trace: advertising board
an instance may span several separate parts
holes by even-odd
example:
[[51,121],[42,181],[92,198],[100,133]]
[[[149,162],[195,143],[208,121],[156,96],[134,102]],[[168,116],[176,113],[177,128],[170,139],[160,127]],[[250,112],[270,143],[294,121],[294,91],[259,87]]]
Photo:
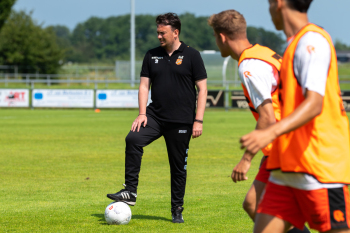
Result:
[[[96,107],[99,108],[138,108],[138,90],[97,90],[96,93]],[[149,92],[149,97],[147,105],[151,102],[151,96]]]
[[213,91],[209,90],[208,93],[207,98],[206,107],[224,107],[224,91],[222,90],[217,91]]
[[46,107],[67,108],[94,108],[94,90],[82,89],[34,89],[32,93],[32,103],[33,107]]
[[29,107],[29,90],[27,89],[1,89],[0,92],[0,107]]

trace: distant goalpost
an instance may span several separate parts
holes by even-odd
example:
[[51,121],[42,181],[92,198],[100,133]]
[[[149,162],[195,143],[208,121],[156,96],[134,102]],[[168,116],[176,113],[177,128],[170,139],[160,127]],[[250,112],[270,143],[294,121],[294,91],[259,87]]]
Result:
[[238,76],[238,71],[237,62],[230,57],[222,58],[220,51],[210,50],[205,50],[201,52],[201,55],[205,65],[208,77],[208,83],[213,85],[217,84],[228,89],[231,86],[236,86],[240,84]]

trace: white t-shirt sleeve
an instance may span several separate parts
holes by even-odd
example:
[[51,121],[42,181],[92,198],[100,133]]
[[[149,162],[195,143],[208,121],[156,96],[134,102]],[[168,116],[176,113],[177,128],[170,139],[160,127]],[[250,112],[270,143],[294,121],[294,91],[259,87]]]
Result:
[[255,109],[259,107],[263,101],[267,99],[271,99],[271,92],[276,88],[278,79],[278,74],[271,65],[263,61],[256,59],[246,59],[241,62],[239,69],[239,76],[243,85],[244,85],[248,92],[250,98],[255,108]]
[[314,32],[307,32],[299,41],[295,52],[293,64],[294,66],[294,72],[297,79],[302,88],[304,96],[306,88],[307,89],[318,93],[324,97],[326,84],[331,58],[331,50],[330,46],[328,42],[321,34]]

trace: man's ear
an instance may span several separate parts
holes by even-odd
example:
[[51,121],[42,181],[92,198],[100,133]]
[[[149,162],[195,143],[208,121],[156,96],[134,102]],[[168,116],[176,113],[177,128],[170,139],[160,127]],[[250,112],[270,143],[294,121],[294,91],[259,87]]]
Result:
[[175,37],[176,36],[178,39],[179,35],[179,31],[180,30],[176,29],[173,31]]
[[281,10],[282,8],[282,6],[288,5],[287,1],[285,0],[275,0],[277,5],[277,8],[275,9]]
[[223,44],[225,44],[227,41],[227,36],[225,34],[221,33],[220,32],[219,36]]

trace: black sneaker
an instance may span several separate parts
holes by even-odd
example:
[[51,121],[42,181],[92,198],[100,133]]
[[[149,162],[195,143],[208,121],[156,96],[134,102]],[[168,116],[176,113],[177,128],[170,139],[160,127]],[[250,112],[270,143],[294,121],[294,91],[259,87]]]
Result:
[[[123,189],[118,192],[114,194],[107,194],[107,197],[118,202],[123,202],[129,205],[134,206],[136,204],[136,200],[137,194],[135,193],[133,193],[125,189]],[[127,185],[123,184],[124,187],[127,187],[125,186]]]
[[180,206],[177,206],[172,208],[172,222],[175,223],[184,223],[184,219],[183,218],[182,213],[184,209],[184,208]]

